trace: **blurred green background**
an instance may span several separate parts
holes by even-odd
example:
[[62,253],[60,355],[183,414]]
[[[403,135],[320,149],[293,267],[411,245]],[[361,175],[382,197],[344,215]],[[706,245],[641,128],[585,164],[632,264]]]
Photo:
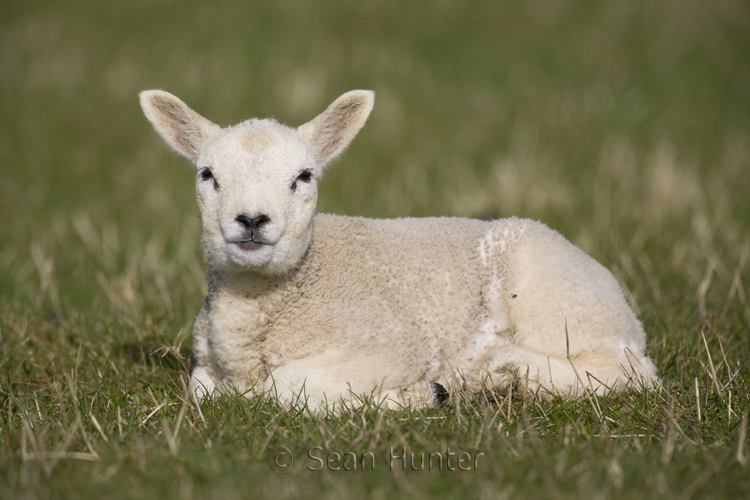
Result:
[[[2,198],[3,236],[32,232],[53,215],[63,216],[85,209],[99,220],[115,220],[149,229],[177,225],[189,206],[191,175],[145,125],[135,97],[140,90],[159,87],[177,95],[205,115],[226,126],[253,116],[271,116],[295,126],[311,118],[342,92],[356,87],[377,90],[377,106],[367,128],[343,163],[326,177],[321,198],[322,210],[371,216],[471,214],[471,208],[453,208],[453,192],[471,177],[482,185],[503,160],[528,161],[543,179],[555,174],[570,190],[589,182],[611,143],[630,142],[639,163],[665,145],[679,161],[708,172],[726,153],[727,143],[746,140],[750,123],[750,78],[747,7],[744,2],[578,2],[330,2],[128,2],[76,0],[63,2],[4,2],[0,12],[2,36]],[[568,202],[583,208],[592,201],[588,185]],[[543,212],[543,207],[520,202],[519,212]]]
[[[442,215],[492,217],[516,215],[542,219],[590,251],[596,250],[583,233],[600,210],[641,214],[631,206],[646,200],[597,200],[597,193],[624,179],[602,179],[603,163],[620,162],[620,175],[636,178],[651,162],[672,161],[674,182],[679,183],[686,170],[698,184],[710,183],[721,162],[737,163],[713,186],[740,220],[749,220],[747,151],[750,120],[750,17],[746,2],[653,1],[633,2],[562,1],[558,2],[308,2],[60,1],[3,2],[0,8],[0,150],[3,181],[0,185],[0,269],[13,275],[35,238],[62,238],[73,217],[86,215],[96,227],[115,226],[120,238],[158,233],[169,242],[197,212],[193,202],[192,176],[184,161],[168,151],[145,121],[137,104],[137,92],[150,88],[167,89],[216,122],[226,126],[253,116],[272,117],[295,126],[309,120],[340,94],[352,88],[375,89],[378,101],[370,121],[347,155],[323,180],[319,210],[375,217]],[[87,265],[69,251],[55,268],[68,281],[86,280],[86,274],[71,271]],[[65,244],[66,248],[81,247],[80,238]]]
[[257,115],[296,125],[311,119],[341,93],[354,88],[374,89],[378,96],[371,120],[340,164],[330,169],[321,186],[320,211],[376,217],[443,215],[491,218],[515,215],[541,219],[605,262],[610,234],[594,238],[591,231],[616,225],[616,236],[627,241],[644,218],[657,218],[660,244],[670,246],[668,214],[688,218],[711,195],[746,232],[750,219],[748,155],[750,124],[750,10],[745,2],[656,1],[632,2],[559,1],[503,2],[312,2],[72,1],[62,2],[3,2],[0,10],[0,153],[3,181],[0,185],[0,290],[17,298],[37,296],[29,250],[33,242],[40,244],[39,258],[55,254],[55,275],[67,293],[89,294],[94,274],[80,229],[105,231],[122,267],[126,242],[158,238],[167,253],[199,249],[191,172],[184,161],[165,147],[142,116],[136,94],[147,88],[167,89],[216,122],[226,126]]
[[[706,330],[712,350],[726,349],[727,366],[750,366],[748,288],[750,270],[750,4],[739,0],[457,2],[442,0],[355,2],[140,0],[1,1],[0,6],[0,350],[2,365],[0,403],[44,392],[76,366],[83,381],[108,363],[152,387],[177,383],[178,372],[149,371],[122,354],[122,346],[138,342],[184,350],[205,289],[199,242],[200,229],[190,166],[162,143],[138,108],[137,92],[155,87],[171,92],[221,126],[253,117],[272,117],[291,125],[303,124],[348,89],[363,88],[377,91],[375,110],[348,152],[322,179],[319,211],[372,217],[451,216],[490,218],[517,216],[543,220],[613,270],[649,333],[649,351],[664,377],[691,389],[694,375],[708,381],[698,332]],[[2,479],[16,493],[18,435],[8,425]],[[149,410],[144,388],[136,384],[130,400],[138,422]],[[666,480],[678,485],[695,470],[687,468]],[[735,392],[735,404],[748,408],[747,391]]]

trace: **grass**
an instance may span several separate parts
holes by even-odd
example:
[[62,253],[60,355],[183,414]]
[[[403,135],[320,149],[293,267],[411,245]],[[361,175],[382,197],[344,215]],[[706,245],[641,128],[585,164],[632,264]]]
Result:
[[[517,498],[743,498],[749,494],[747,415],[750,410],[750,262],[750,9],[742,2],[657,1],[613,2],[577,1],[469,4],[442,2],[310,2],[105,2],[4,2],[0,7],[0,354],[0,498],[244,498],[248,497]],[[544,220],[613,271],[648,331],[648,349],[663,379],[663,389],[580,401],[540,401],[530,394],[495,400],[457,395],[442,409],[383,412],[368,406],[321,419],[289,412],[268,403],[228,393],[197,407],[185,399],[191,328],[205,292],[199,225],[188,168],[159,141],[137,107],[137,92],[150,87],[168,89],[210,118],[227,125],[252,116],[273,116],[292,125],[307,121],[346,89],[371,88],[378,92],[374,114],[344,159],[322,180],[320,211],[375,217],[446,215],[492,218],[514,215]],[[423,453],[447,455],[447,450],[479,456],[476,471],[410,470]],[[349,453],[374,455],[374,471],[306,470],[317,465],[307,451],[343,468]],[[273,472],[269,462],[282,446],[291,451],[296,461],[286,475]]]

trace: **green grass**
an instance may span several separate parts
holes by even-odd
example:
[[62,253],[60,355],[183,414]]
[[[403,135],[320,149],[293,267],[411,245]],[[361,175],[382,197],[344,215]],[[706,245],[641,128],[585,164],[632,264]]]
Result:
[[[545,2],[256,2],[102,2],[3,2],[0,12],[0,498],[335,498],[369,495],[380,498],[743,498],[750,495],[746,414],[750,411],[750,48],[750,8],[741,1]],[[613,270],[648,332],[648,350],[663,379],[663,390],[571,402],[518,395],[497,401],[456,395],[445,408],[384,413],[368,406],[325,419],[300,415],[254,399],[228,394],[197,407],[185,400],[191,328],[205,292],[198,223],[190,169],[161,143],[137,106],[137,91],[157,87],[173,92],[198,111],[225,126],[255,115],[297,125],[311,118],[344,91],[357,87],[377,90],[376,109],[354,145],[321,183],[320,211],[375,217],[446,215],[492,218],[515,215],[543,220]],[[479,455],[477,471],[435,471],[389,470],[389,453],[445,453],[449,449]],[[308,449],[319,455],[373,452],[374,471],[309,471]],[[273,473],[268,460],[283,445],[297,458],[288,474]]]

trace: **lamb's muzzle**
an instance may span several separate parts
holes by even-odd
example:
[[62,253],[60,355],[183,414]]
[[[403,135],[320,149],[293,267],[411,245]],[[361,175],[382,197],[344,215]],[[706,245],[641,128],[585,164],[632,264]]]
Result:
[[520,376],[535,394],[581,397],[590,385],[576,373],[589,373],[601,382],[590,387],[597,392],[648,387],[657,381],[656,368],[645,353],[646,335],[612,274],[557,233],[538,222],[513,218],[489,222],[446,218],[379,220],[316,214],[317,184],[329,162],[341,155],[365,123],[374,105],[374,92],[358,90],[344,94],[313,120],[295,129],[268,119],[253,119],[223,130],[167,92],[154,90],[141,92],[142,109],[162,138],[196,167],[196,193],[201,213],[203,250],[208,267],[208,295],[194,326],[194,352],[197,363],[191,378],[191,389],[198,399],[229,387],[276,396],[283,404],[317,409],[369,396],[391,407],[438,404],[454,389],[506,391]]
[[264,245],[273,244],[264,240],[261,234],[261,228],[269,223],[270,219],[267,215],[263,214],[253,217],[243,213],[237,216],[235,220],[242,226],[243,230],[238,240],[226,240],[230,243],[232,243],[244,250],[251,251],[259,249]]

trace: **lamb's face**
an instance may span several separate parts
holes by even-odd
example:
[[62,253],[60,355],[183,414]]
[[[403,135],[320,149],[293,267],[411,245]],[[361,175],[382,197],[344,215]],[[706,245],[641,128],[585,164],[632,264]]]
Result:
[[351,91],[341,96],[316,118],[296,129],[290,128],[271,120],[249,120],[236,126],[223,129],[196,113],[174,95],[161,91],[151,90],[140,93],[141,107],[156,130],[172,148],[190,160],[196,168],[197,196],[203,224],[203,243],[206,262],[212,267],[234,271],[239,269],[268,274],[282,274],[296,266],[304,256],[312,237],[312,221],[317,199],[317,182],[327,164],[343,152],[367,120],[374,103],[374,93],[370,91]]
[[225,129],[207,141],[197,160],[196,190],[203,224],[203,244],[206,261],[215,268],[242,268],[255,270],[267,274],[280,274],[295,266],[304,255],[312,235],[312,221],[317,199],[317,180],[321,172],[313,156],[295,129],[288,128],[271,120],[250,120],[233,127]]

